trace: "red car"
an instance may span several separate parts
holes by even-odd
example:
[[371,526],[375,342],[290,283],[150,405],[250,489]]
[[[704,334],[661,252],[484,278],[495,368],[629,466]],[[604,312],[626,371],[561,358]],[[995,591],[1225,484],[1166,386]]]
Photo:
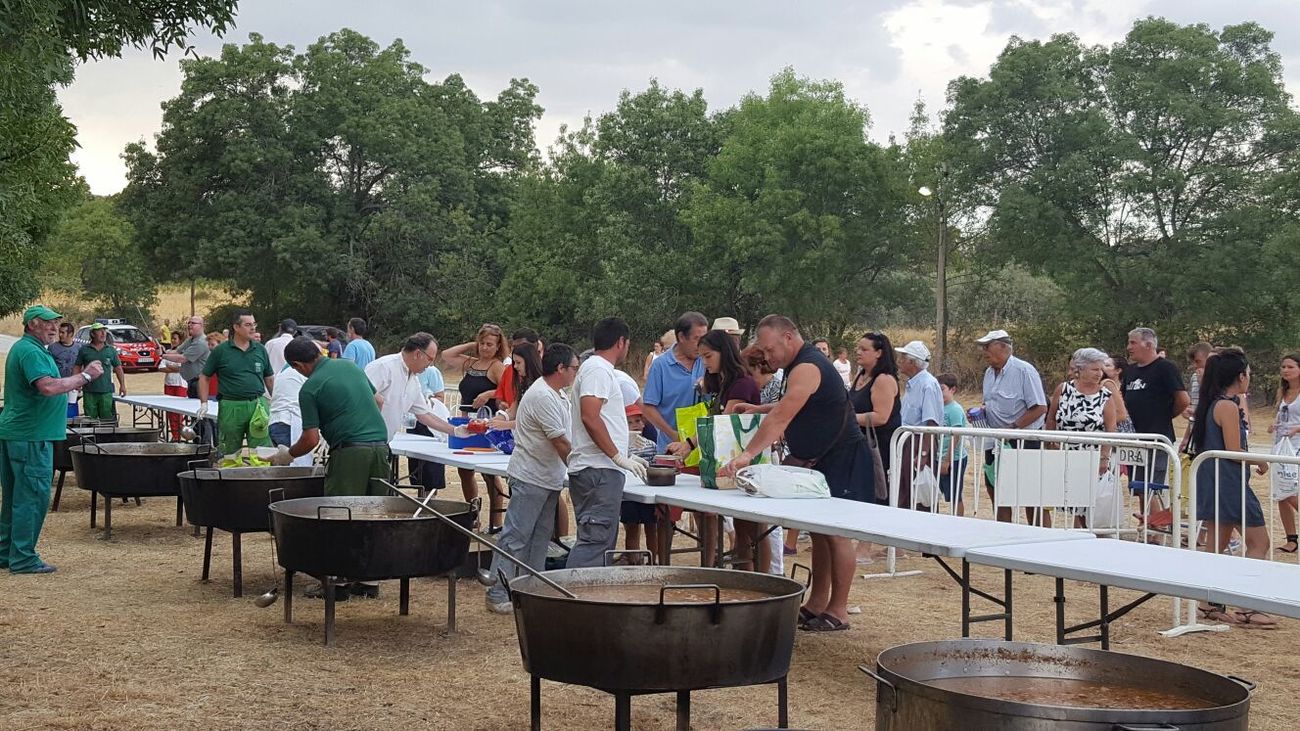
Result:
[[[100,319],[95,321],[103,323],[108,331],[108,342],[117,348],[125,372],[152,372],[158,369],[162,350],[158,342],[134,326],[115,319]],[[89,326],[83,326],[77,330],[74,340],[86,345],[89,341]]]

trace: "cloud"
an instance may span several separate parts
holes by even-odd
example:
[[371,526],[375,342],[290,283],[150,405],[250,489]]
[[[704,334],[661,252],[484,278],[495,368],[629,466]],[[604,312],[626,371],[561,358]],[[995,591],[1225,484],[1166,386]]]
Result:
[[[1135,19],[1155,12],[1184,23],[1204,20],[1217,27],[1253,14],[1279,34],[1276,46],[1300,73],[1300,34],[1292,30],[1285,4],[1276,0],[1244,0],[1228,5],[1210,0],[1135,0],[1123,4],[1104,0],[882,0],[854,3],[815,0],[799,3],[770,0],[666,0],[656,3],[571,0],[561,3],[495,0],[464,2],[397,0],[363,3],[347,0],[242,0],[235,29],[224,40],[202,35],[193,41],[202,54],[216,54],[224,42],[244,43],[250,31],[302,50],[322,36],[343,27],[353,28],[386,46],[399,36],[435,81],[458,72],[482,98],[494,97],[514,77],[527,77],[540,87],[539,103],[547,110],[537,129],[538,146],[546,149],[562,124],[579,125],[585,114],[597,115],[613,108],[622,89],[643,89],[652,76],[669,88],[702,89],[713,110],[729,107],[749,91],[764,91],[771,76],[788,65],[806,77],[839,79],[850,96],[869,107],[873,122],[871,137],[880,140],[905,129],[913,102],[920,96],[933,113],[941,108],[947,82],[958,75],[983,75],[1011,36],[1043,37],[1053,32],[1074,32],[1087,43],[1111,43],[1119,39]],[[120,151],[130,141],[152,138],[161,125],[160,103],[179,92],[180,76],[175,57],[158,63],[143,52],[80,67],[76,81],[59,95],[68,115],[79,126],[81,149],[73,156],[96,193],[113,192],[125,183]]]

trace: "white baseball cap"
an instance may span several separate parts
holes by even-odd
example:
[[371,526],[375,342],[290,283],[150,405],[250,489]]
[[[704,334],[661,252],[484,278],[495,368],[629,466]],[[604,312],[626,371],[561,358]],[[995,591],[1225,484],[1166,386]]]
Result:
[[997,341],[1011,342],[1012,338],[1008,332],[1001,329],[989,331],[984,337],[978,338],[976,342],[982,345]]
[[896,351],[907,355],[922,362],[928,363],[931,358],[930,352],[924,343],[918,340],[914,340],[909,342],[901,348],[896,348]]

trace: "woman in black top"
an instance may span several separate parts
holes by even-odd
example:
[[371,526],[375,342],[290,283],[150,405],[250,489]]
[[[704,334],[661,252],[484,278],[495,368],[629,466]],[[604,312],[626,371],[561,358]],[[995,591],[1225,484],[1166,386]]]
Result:
[[901,402],[897,368],[893,347],[887,336],[882,333],[869,332],[858,340],[856,352],[859,369],[853,381],[849,394],[854,407],[857,424],[865,432],[869,427],[875,430],[884,471],[888,476],[890,468],[890,445],[894,433],[901,424]]
[[[485,323],[477,333],[474,341],[453,347],[443,353],[443,360],[452,368],[463,370],[463,375],[458,387],[461,399],[459,408],[463,415],[471,415],[485,405],[494,412],[499,408],[495,398],[496,388],[506,370],[505,357],[509,350],[500,326]],[[502,530],[505,510],[505,494],[498,477],[491,475],[482,475],[488,490],[490,505],[488,533],[497,533]],[[479,495],[472,470],[457,469],[466,501],[471,501]]]

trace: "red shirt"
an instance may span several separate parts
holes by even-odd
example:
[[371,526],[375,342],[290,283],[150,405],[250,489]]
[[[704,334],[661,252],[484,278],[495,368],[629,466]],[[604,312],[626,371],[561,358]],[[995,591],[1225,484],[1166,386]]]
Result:
[[502,410],[507,409],[515,403],[516,396],[515,391],[515,372],[513,366],[507,366],[501,377],[501,381],[497,385],[496,390],[496,397]]

